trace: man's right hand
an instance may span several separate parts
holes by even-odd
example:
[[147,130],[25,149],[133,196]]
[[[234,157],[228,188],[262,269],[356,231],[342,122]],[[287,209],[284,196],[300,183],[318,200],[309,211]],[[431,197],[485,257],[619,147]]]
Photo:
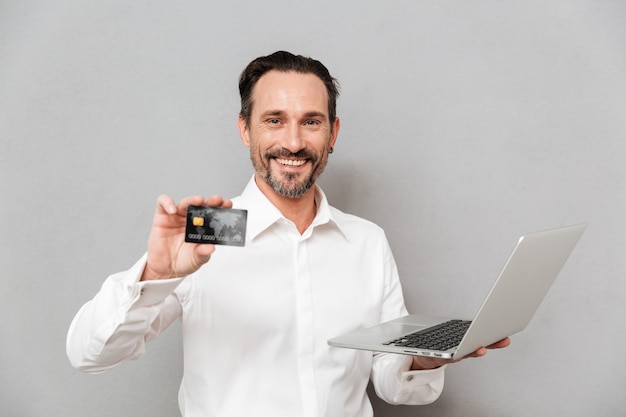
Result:
[[209,261],[211,254],[215,251],[215,246],[211,244],[198,244],[185,242],[184,237],[186,228],[187,206],[192,205],[201,205],[231,208],[233,203],[229,200],[225,200],[220,196],[213,196],[205,200],[203,196],[194,196],[185,198],[177,206],[172,198],[166,195],[158,196],[152,228],[148,243],[148,249],[147,260],[141,280],[167,279],[185,276],[194,272]]

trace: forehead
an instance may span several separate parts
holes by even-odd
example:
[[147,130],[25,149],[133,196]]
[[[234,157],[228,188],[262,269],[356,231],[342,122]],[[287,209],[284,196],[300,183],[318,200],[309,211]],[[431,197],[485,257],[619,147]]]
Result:
[[293,72],[283,72],[272,70],[263,75],[258,81],[254,88],[252,95],[253,103],[253,115],[269,111],[298,112],[308,112],[315,111],[328,115],[328,93],[322,80],[314,74]]

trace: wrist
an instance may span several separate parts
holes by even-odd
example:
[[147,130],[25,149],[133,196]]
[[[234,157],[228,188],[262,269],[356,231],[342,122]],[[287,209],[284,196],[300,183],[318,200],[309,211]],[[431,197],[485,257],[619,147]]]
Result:
[[144,269],[142,273],[139,281],[143,281],[156,280],[176,278],[177,276],[173,271],[172,274],[166,275],[156,273],[154,270],[149,267],[149,265],[145,265]]
[[410,370],[430,370],[438,368],[442,366],[441,360],[433,358],[418,356],[413,356]]

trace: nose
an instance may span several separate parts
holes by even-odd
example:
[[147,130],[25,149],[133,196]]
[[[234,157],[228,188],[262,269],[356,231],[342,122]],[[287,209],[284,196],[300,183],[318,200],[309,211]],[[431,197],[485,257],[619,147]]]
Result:
[[298,123],[291,123],[287,129],[285,129],[285,134],[283,138],[282,145],[283,147],[293,153],[296,153],[301,150],[305,147],[305,143],[303,139],[301,128]]

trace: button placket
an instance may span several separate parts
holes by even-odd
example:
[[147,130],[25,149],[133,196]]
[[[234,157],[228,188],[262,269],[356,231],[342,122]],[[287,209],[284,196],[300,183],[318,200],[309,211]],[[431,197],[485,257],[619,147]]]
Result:
[[296,300],[298,331],[298,353],[299,369],[302,389],[303,415],[310,416],[318,415],[318,402],[317,387],[315,379],[314,360],[313,321],[313,307],[311,289],[311,281],[309,263],[307,248],[307,238],[304,236],[298,236],[295,249],[295,265],[296,269],[295,274]]

